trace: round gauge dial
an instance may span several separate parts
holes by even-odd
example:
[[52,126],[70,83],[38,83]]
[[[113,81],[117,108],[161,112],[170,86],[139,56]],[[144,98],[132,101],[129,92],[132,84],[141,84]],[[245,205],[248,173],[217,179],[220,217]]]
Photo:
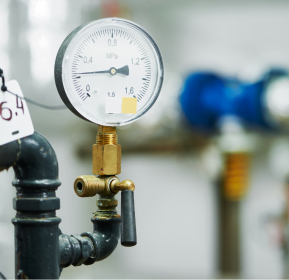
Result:
[[55,80],[58,91],[63,101],[72,112],[84,119],[101,125],[112,126],[120,126],[133,122],[146,113],[155,102],[160,92],[163,79],[163,65],[160,52],[156,44],[149,34],[139,26],[130,21],[117,18],[109,18],[94,21],[76,28],[63,42],[57,54],[55,65]]

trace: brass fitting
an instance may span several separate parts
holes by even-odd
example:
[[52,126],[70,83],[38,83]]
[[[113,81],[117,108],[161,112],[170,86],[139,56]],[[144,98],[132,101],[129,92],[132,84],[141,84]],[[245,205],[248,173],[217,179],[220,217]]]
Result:
[[81,197],[92,197],[96,195],[97,194],[107,196],[111,196],[115,194],[110,191],[110,183],[115,180],[119,181],[117,177],[115,176],[109,176],[97,177],[93,175],[82,175],[77,178],[74,183],[74,190],[77,195]]
[[74,190],[77,195],[81,197],[91,197],[97,194],[105,196],[113,196],[120,191],[125,190],[129,190],[134,191],[135,187],[134,183],[130,180],[125,180],[121,182],[119,180],[116,176],[108,176],[98,177],[91,175],[82,175],[77,178],[74,183]]
[[116,175],[121,173],[121,147],[118,143],[118,138],[116,132],[116,127],[103,126],[99,125],[98,128],[98,132],[97,136],[96,143],[93,147],[93,174],[98,175]]
[[117,141],[116,127],[108,127],[99,125],[96,143],[93,147],[93,173],[96,175],[100,175],[99,177],[92,175],[82,175],[77,178],[74,183],[74,192],[80,197],[92,197],[98,194],[99,196],[97,203],[98,208],[94,215],[99,219],[105,219],[115,217],[120,217],[117,213],[116,209],[118,202],[115,198],[115,194],[123,190],[129,190],[134,191],[135,187],[134,183],[129,180],[125,180],[121,183],[115,175],[121,173],[121,147]]
[[111,182],[110,187],[110,191],[115,194],[119,192],[119,191],[128,190],[134,191],[135,189],[135,185],[131,180],[127,180],[127,179],[121,182],[117,179],[112,181]]
[[242,199],[245,195],[248,187],[249,175],[250,157],[248,153],[244,152],[237,152],[235,153],[229,153],[225,155],[225,159],[224,182],[224,191],[225,197],[229,200],[233,200],[237,201]]
[[102,192],[105,188],[104,180],[100,180],[100,179],[93,175],[82,175],[84,176],[80,176],[75,180],[74,185],[74,190],[77,195],[81,197],[92,197],[96,195],[98,193]]

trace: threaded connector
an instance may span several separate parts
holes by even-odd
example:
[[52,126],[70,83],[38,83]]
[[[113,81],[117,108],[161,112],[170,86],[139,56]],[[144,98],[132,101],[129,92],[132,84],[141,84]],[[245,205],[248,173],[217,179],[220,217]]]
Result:
[[93,147],[93,174],[98,175],[115,175],[121,173],[121,147],[118,143],[118,137],[116,133],[116,127],[111,127],[98,125],[98,133],[96,139],[96,143]]
[[240,200],[246,194],[248,186],[249,176],[249,153],[238,153],[229,153],[225,155],[225,159],[224,182],[224,194],[227,199],[232,200]]
[[103,145],[117,145],[118,143],[118,138],[117,134],[97,134],[96,140],[96,144]]
[[74,190],[77,195],[81,197],[92,197],[99,193],[105,189],[105,182],[95,176],[91,175],[82,175],[84,176],[80,176],[75,180],[74,185]]

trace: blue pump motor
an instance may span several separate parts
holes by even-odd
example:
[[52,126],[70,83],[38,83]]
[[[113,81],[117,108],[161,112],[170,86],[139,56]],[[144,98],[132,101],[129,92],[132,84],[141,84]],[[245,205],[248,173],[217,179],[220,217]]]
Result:
[[278,128],[278,124],[270,117],[270,111],[268,114],[268,107],[265,105],[264,98],[267,89],[271,82],[284,77],[288,78],[288,72],[284,69],[274,69],[267,72],[259,81],[252,83],[247,83],[236,79],[224,77],[210,72],[197,72],[188,76],[184,83],[182,92],[180,98],[181,107],[187,119],[192,126],[204,131],[210,131],[215,130],[220,119],[227,116],[232,116],[237,118],[246,125],[267,129],[274,130]]

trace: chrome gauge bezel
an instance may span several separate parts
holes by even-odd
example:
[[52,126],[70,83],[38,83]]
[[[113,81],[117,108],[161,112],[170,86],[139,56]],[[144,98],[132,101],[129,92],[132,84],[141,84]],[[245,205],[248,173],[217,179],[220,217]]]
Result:
[[[61,98],[68,108],[75,114],[82,119],[102,125],[111,126],[122,126],[134,122],[145,114],[153,105],[156,101],[160,93],[163,81],[164,74],[163,61],[158,46],[152,38],[143,28],[131,21],[119,18],[107,18],[94,21],[80,26],[71,32],[64,41],[61,46],[56,57],[54,73],[56,86]],[[156,72],[156,80],[154,88],[152,92],[148,92],[149,98],[140,110],[134,115],[130,115],[124,120],[111,123],[104,120],[93,118],[83,111],[79,102],[77,102],[73,96],[71,85],[68,81],[69,77],[68,62],[71,58],[71,53],[81,38],[83,38],[84,34],[89,34],[94,30],[105,27],[105,25],[120,27],[124,26],[131,29],[148,42],[152,50],[157,67]]]

